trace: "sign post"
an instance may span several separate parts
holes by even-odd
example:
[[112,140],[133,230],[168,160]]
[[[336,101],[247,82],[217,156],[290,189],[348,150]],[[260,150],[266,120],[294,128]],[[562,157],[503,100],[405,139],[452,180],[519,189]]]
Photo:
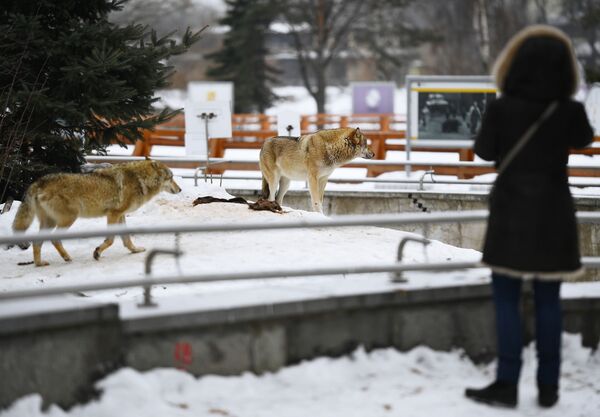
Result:
[[210,137],[223,137],[228,138],[232,136],[231,110],[230,102],[226,101],[198,102],[187,100],[185,108],[185,120],[186,124],[185,145],[187,155],[196,155],[205,156],[206,160],[206,165],[204,171],[205,181],[207,178],[207,171],[210,162],[209,155],[209,141]]

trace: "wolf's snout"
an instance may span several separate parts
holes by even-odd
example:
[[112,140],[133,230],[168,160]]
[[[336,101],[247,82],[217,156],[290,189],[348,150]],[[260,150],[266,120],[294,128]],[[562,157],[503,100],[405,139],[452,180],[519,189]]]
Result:
[[169,191],[171,193],[176,194],[182,191],[181,190],[181,189],[175,181],[171,181]]
[[363,157],[367,159],[371,159],[375,156],[373,151],[371,149],[367,149]]

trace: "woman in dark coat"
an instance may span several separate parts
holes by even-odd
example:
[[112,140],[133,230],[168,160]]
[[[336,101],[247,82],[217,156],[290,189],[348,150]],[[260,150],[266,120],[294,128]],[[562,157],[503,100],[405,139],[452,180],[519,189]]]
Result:
[[568,184],[567,168],[569,148],[586,147],[593,139],[593,133],[582,104],[571,99],[578,87],[577,64],[570,41],[564,33],[549,26],[533,26],[523,30],[512,39],[498,58],[494,69],[495,81],[502,96],[488,105],[475,145],[475,154],[486,160],[495,161],[497,167],[526,132],[555,101],[558,105],[525,145],[499,174],[490,197],[490,213],[483,253],[483,262],[491,268],[498,344],[498,368],[495,382],[483,389],[466,389],[466,396],[481,402],[512,407],[517,405],[517,387],[521,365],[522,334],[519,308],[522,279],[533,279],[536,320],[536,342],[538,357],[538,403],[548,408],[557,402],[560,367],[561,322],[560,299],[560,283],[562,279],[574,277],[582,273],[574,206]]

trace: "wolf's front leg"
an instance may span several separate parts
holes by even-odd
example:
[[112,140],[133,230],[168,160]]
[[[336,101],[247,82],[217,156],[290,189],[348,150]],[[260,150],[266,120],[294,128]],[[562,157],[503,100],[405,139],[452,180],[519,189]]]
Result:
[[113,244],[114,240],[114,237],[110,236],[105,239],[103,243],[94,250],[93,255],[93,256],[95,260],[99,260],[100,257],[103,251],[104,251]]
[[314,211],[322,213],[322,203],[319,196],[319,181],[316,175],[309,174],[308,178],[308,182],[311,199],[312,209]]
[[[139,253],[145,251],[145,248],[141,247],[136,247],[133,243],[131,239],[130,235],[122,235],[121,238],[124,246],[128,249],[133,253]],[[123,214],[119,219],[119,223],[124,225],[126,224],[125,217]]]

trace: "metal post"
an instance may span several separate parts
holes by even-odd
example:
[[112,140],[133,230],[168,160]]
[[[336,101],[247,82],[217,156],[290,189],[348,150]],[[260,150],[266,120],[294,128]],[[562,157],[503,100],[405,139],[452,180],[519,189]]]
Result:
[[202,171],[202,167],[199,167],[195,169],[193,177],[194,181],[194,186],[197,187],[198,174],[201,169]]
[[205,182],[207,182],[207,173],[209,165],[209,121],[214,118],[218,115],[212,112],[208,113],[204,112],[197,117],[200,117],[205,123],[205,130],[206,150],[207,154],[206,155],[206,164],[205,168],[204,175]]
[[[406,130],[405,128],[406,136],[406,142],[405,149],[406,157],[407,161],[410,161],[411,147],[411,139],[412,135],[411,124],[411,110],[412,104],[411,95],[412,97],[411,91],[412,81],[409,75],[406,79],[407,99],[407,109]],[[405,165],[405,172],[408,179],[411,174],[411,165]]]
[[431,169],[424,172],[419,181],[419,190],[421,190],[421,192],[424,188],[424,180],[427,175],[430,175],[431,177],[431,181],[434,182],[435,182],[434,177],[433,179],[433,174],[435,174],[435,170]]
[[[145,261],[145,275],[148,279],[151,275],[152,263],[155,257],[160,254],[167,254],[175,256],[177,261],[182,254],[182,252],[178,250],[158,249],[152,249],[147,255]],[[151,293],[152,285],[143,285],[143,302],[138,304],[138,307],[155,307],[158,305],[152,301],[152,295]],[[178,236],[176,233],[176,240]]]
[[[425,247],[431,243],[430,239],[409,236],[402,239],[398,247],[397,260],[398,263],[401,263],[403,256],[404,247],[405,247],[407,243],[411,241],[423,244]],[[408,281],[402,276],[402,271],[398,271],[393,274],[392,278],[392,282],[397,282],[395,283],[404,282]]]
[[288,136],[292,136],[291,132],[293,131],[293,127],[292,125],[288,125],[287,127],[286,125],[286,131],[288,132]]

